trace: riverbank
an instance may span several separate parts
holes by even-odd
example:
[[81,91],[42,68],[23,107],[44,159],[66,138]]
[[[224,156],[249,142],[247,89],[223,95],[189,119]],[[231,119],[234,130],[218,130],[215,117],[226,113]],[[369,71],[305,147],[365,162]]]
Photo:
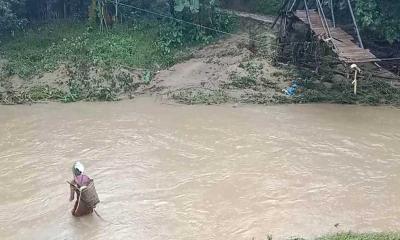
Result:
[[163,26],[156,22],[140,23],[134,26],[118,26],[105,34],[78,24],[53,25],[38,27],[12,39],[5,40],[0,49],[2,61],[0,61],[0,103],[5,104],[19,104],[52,101],[70,102],[81,101],[114,101],[122,99],[131,99],[141,95],[151,95],[186,104],[252,103],[257,104],[304,103],[334,103],[400,106],[400,90],[391,83],[396,80],[374,77],[373,72],[380,71],[373,65],[362,66],[363,72],[359,78],[358,93],[354,96],[351,76],[340,66],[331,66],[329,62],[322,65],[318,72],[288,63],[282,63],[279,54],[281,46],[277,43],[275,34],[268,25],[259,24],[253,21],[243,20],[240,29],[235,34],[225,36],[216,42],[211,39],[196,46],[183,45],[175,48],[167,46],[161,33]]
[[163,26],[155,21],[143,21],[132,25],[122,25],[115,27],[110,32],[101,32],[97,29],[93,29],[82,23],[64,22],[37,26],[25,32],[20,33],[13,38],[3,40],[0,49],[2,61],[0,65],[0,102],[7,104],[46,101],[54,101],[71,102],[83,100],[96,101],[110,101],[117,100],[119,96],[125,94],[129,95],[139,81],[150,81],[153,72],[174,62],[175,51],[168,55],[163,54],[163,49],[160,45],[160,33]]
[[362,234],[350,233],[338,233],[340,234],[331,235],[315,239],[318,240],[399,240],[400,238],[400,233],[366,233]]
[[[342,233],[332,234],[321,237],[316,238],[313,240],[399,240],[400,238],[400,233],[353,233],[350,232],[346,233]],[[292,240],[306,240],[305,238],[297,237],[293,237],[288,239]],[[265,239],[271,240],[275,239],[271,236],[266,236],[268,237]]]

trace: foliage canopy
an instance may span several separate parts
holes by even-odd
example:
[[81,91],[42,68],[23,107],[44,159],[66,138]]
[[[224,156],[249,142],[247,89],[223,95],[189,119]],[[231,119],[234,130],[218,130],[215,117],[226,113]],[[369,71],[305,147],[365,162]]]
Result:
[[[4,33],[23,28],[29,22],[58,19],[59,18],[88,19],[91,5],[97,1],[105,1],[112,5],[113,0],[0,0],[0,32]],[[385,40],[392,42],[400,40],[400,1],[396,0],[351,0],[355,8],[357,19],[364,33],[381,40]],[[218,6],[218,0],[156,0],[152,1],[144,0],[119,0],[119,2],[132,5],[151,10],[160,11],[156,8],[164,8],[161,10],[174,14],[181,14],[181,17],[187,17],[187,11],[198,16],[196,19],[202,21],[211,15],[206,10]],[[274,14],[281,4],[281,0],[220,0],[226,6],[232,6],[260,12],[267,14]],[[338,9],[346,7],[346,0],[340,0],[336,2]],[[203,7],[203,12],[208,14],[198,17]],[[121,9],[121,11],[132,12],[131,10]]]

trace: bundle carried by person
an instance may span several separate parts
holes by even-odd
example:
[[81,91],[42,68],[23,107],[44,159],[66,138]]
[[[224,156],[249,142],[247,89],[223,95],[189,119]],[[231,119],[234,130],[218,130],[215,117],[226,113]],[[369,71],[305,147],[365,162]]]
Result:
[[100,201],[94,184],[94,180],[92,179],[91,178],[87,186],[81,187],[80,192],[80,200],[84,202],[90,208],[95,208],[96,206]]

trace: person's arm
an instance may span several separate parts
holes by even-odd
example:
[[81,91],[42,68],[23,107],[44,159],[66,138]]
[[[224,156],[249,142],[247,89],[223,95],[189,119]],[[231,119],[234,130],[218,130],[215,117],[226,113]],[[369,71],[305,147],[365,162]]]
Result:
[[70,183],[72,183],[70,186],[70,196],[69,201],[73,201],[74,200],[75,192],[75,187],[72,185],[75,185],[75,181],[74,180]]

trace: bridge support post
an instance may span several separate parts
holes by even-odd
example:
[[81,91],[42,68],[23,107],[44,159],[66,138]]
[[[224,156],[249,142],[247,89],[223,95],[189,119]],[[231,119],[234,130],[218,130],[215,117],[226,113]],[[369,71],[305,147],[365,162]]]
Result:
[[361,73],[361,69],[355,64],[352,64],[351,67],[351,69],[354,69],[354,79],[352,83],[354,86],[354,95],[357,95],[357,89],[358,85],[357,87],[358,83],[357,76],[360,71]]
[[307,19],[310,27],[312,30],[312,25],[311,21],[310,16],[308,5],[308,0],[304,0],[304,3],[306,11]]
[[352,6],[351,7],[351,3],[350,0],[347,0],[350,11],[353,21],[356,31],[359,43],[360,48],[363,48],[364,50],[364,47],[361,37],[357,23],[355,17]]

